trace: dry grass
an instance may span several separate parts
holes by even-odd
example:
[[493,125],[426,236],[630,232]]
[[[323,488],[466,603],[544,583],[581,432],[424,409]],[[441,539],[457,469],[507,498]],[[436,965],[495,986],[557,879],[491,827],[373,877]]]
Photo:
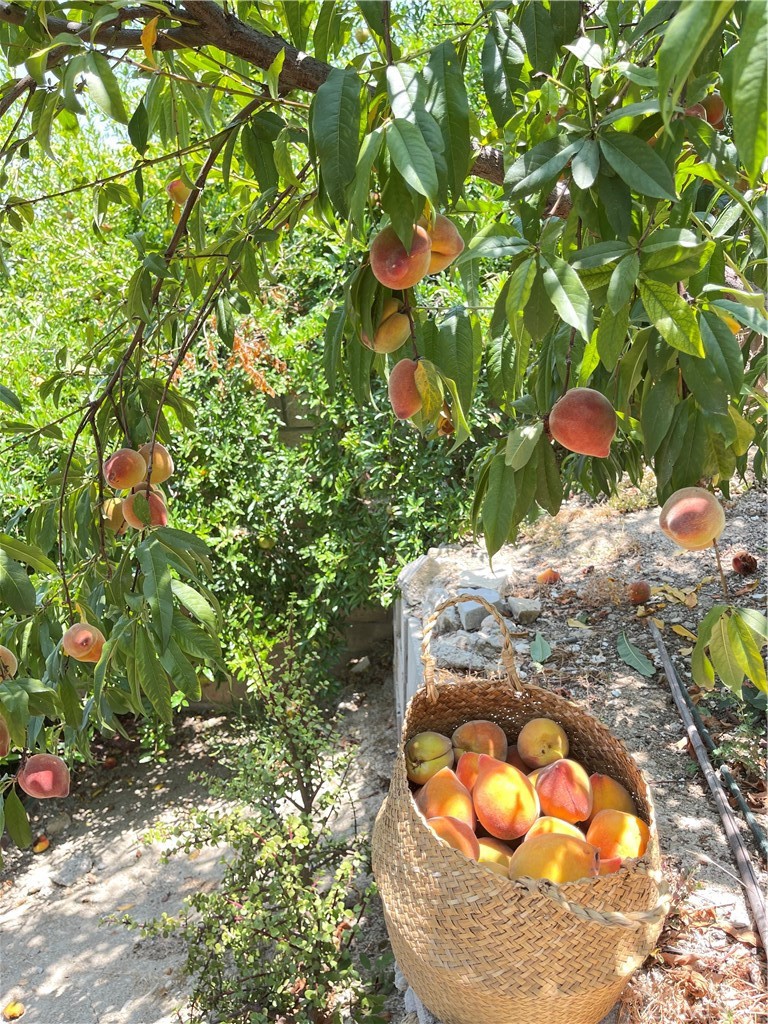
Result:
[[714,908],[693,909],[685,903],[691,887],[685,879],[678,879],[672,910],[656,948],[642,970],[638,971],[625,990],[620,1004],[619,1024],[762,1024],[768,1020],[768,996],[765,983],[765,954],[758,946],[759,939],[752,930],[735,928],[729,922],[718,919]]

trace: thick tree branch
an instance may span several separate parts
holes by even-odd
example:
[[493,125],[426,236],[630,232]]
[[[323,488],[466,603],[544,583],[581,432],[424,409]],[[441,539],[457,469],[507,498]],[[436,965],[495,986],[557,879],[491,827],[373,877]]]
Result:
[[[281,93],[297,89],[313,93],[325,82],[332,69],[328,64],[302,53],[279,36],[269,36],[257,31],[220,7],[216,0],[184,0],[181,13],[173,9],[173,17],[179,19],[179,26],[159,31],[154,46],[156,51],[213,46],[265,70],[270,67],[281,50],[286,52],[279,82]],[[125,9],[112,21],[98,27],[92,42],[112,50],[143,49],[140,29],[126,28],[123,23],[130,17],[146,20],[157,13],[151,9],[138,7]],[[495,149],[475,145],[475,160],[470,173],[498,185],[503,184],[503,163],[501,153]],[[89,34],[89,24],[51,17],[46,21],[51,37],[62,32],[78,35]],[[28,13],[20,4],[0,0],[0,22],[22,26]],[[58,47],[54,54],[60,59]]]

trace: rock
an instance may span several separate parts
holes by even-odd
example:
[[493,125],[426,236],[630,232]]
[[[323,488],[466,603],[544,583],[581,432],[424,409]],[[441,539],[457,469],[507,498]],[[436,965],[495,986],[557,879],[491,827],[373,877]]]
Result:
[[[461,619],[459,613],[458,606],[452,605],[444,610],[437,619],[432,635],[436,637],[445,633],[454,632],[461,628]],[[433,614],[437,607],[452,596],[450,592],[443,587],[432,586],[429,590],[422,604],[423,619],[425,623]]]
[[[479,603],[473,602],[464,602],[457,606],[463,629],[467,631],[473,631],[479,629],[481,624],[488,614],[487,609]],[[485,588],[463,588],[458,592],[462,596],[480,596],[489,604],[501,612],[503,607],[503,601],[498,591]]]
[[47,836],[52,837],[63,833],[71,824],[71,817],[65,810],[59,810],[46,820],[44,832]]
[[505,593],[509,583],[509,578],[507,574],[499,575],[490,575],[484,574],[471,570],[465,569],[459,573],[457,583],[460,588],[491,590],[500,594]]
[[531,599],[508,597],[506,602],[511,616],[516,623],[528,623],[536,620],[541,614],[541,602],[538,598]]
[[[497,668],[503,643],[500,626],[493,617],[489,615],[483,621],[477,634],[478,640],[474,650],[488,659]],[[505,624],[511,632],[514,628],[514,624],[509,619],[505,619]]]
[[62,858],[54,867],[51,873],[51,881],[62,887],[70,887],[90,872],[93,865],[93,858],[88,852],[82,851]]
[[364,656],[357,661],[357,662],[350,670],[350,675],[360,675],[368,671],[370,667],[370,660],[368,656]]
[[438,668],[486,674],[490,667],[488,658],[482,654],[478,652],[478,643],[481,647],[485,640],[478,633],[468,633],[464,631],[457,632],[436,638],[430,646]]

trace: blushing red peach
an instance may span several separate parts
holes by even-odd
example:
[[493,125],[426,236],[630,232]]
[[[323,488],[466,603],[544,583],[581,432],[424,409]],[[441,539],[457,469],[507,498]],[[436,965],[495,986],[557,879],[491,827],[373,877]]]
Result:
[[428,273],[431,260],[431,239],[424,227],[417,225],[414,230],[409,251],[405,247],[392,226],[388,226],[379,232],[372,241],[370,252],[370,263],[372,272],[379,282],[393,290],[402,290],[411,287],[417,283]]
[[536,791],[541,805],[542,813],[573,823],[586,820],[590,816],[592,808],[592,793],[589,778],[583,767],[574,760],[562,758],[543,768],[536,781]]
[[104,478],[110,487],[119,490],[131,488],[140,482],[147,474],[147,465],[142,456],[137,451],[127,448],[122,448],[117,451],[106,460],[103,467]]
[[509,865],[514,851],[508,844],[492,837],[482,837],[478,839],[479,852],[478,861],[493,872],[507,878],[509,877]]
[[615,410],[607,398],[598,391],[588,388],[571,388],[554,405],[549,415],[549,432],[556,441],[572,452],[604,458],[610,454],[610,446],[617,429],[617,420]]
[[0,680],[11,678],[16,674],[18,667],[17,657],[7,647],[0,645]]
[[98,662],[105,642],[105,638],[99,629],[85,622],[80,622],[73,625],[66,630],[62,638],[62,649],[64,654],[80,662],[94,663]]
[[529,769],[528,767],[520,756],[516,743],[508,746],[506,761],[510,764],[517,768],[525,774],[529,774]]
[[477,777],[479,766],[479,754],[473,751],[469,751],[462,754],[457,761],[455,770],[458,778],[462,783],[471,793]]
[[428,270],[429,274],[438,273],[451,264],[464,249],[464,242],[454,224],[444,215],[438,214],[429,233],[431,237],[431,256]]
[[44,753],[31,755],[24,763],[17,773],[16,780],[22,790],[30,796],[40,799],[44,799],[67,796],[70,788],[70,774],[67,766],[63,759],[55,755]]
[[144,444],[138,449],[149,470],[150,457],[152,465],[149,481],[152,484],[160,484],[167,480],[174,472],[174,464],[173,459],[166,447],[158,442]]
[[399,419],[409,419],[422,408],[422,398],[416,384],[415,375],[418,364],[416,360],[405,358],[398,361],[390,372],[388,383],[388,395],[395,416]]
[[126,523],[134,529],[141,530],[168,525],[167,508],[163,499],[160,495],[151,491],[137,490],[122,500],[122,510]]
[[573,836],[580,839],[585,839],[585,834],[576,825],[562,819],[549,815],[544,815],[536,820],[526,834],[523,841],[528,841],[537,835],[544,834],[559,833]]

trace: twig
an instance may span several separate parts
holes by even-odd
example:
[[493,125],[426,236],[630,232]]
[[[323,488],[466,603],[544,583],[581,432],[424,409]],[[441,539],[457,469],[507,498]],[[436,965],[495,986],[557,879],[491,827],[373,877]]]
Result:
[[768,949],[768,922],[764,900],[756,873],[721,784],[708,758],[706,748],[681,691],[682,687],[658,629],[653,622],[649,620],[649,628],[657,645],[672,694],[686,729],[687,735],[717,806],[726,836],[744,885],[755,923],[764,947]]

